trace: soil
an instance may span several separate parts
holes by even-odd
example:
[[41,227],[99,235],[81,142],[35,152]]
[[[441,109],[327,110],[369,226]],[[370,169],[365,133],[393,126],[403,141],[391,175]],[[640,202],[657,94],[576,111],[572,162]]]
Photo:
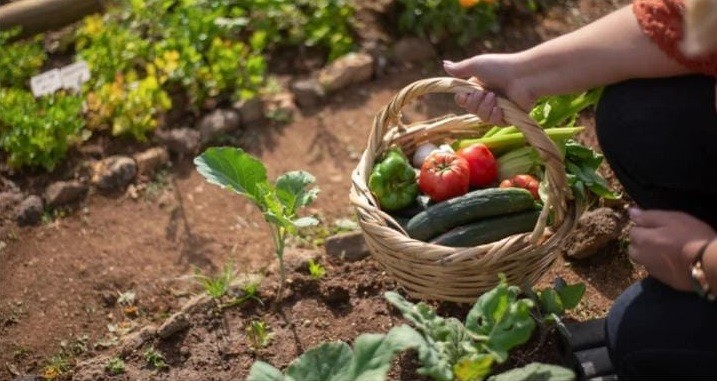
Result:
[[[197,271],[215,275],[231,259],[241,273],[266,274],[259,293],[265,305],[251,301],[218,314],[213,308],[192,315],[191,328],[166,340],[148,343],[125,358],[126,374],[105,379],[224,380],[243,379],[254,360],[261,359],[281,368],[307,348],[326,340],[351,341],[362,332],[384,332],[402,320],[383,300],[382,293],[396,287],[371,258],[355,263],[328,260],[321,246],[314,248],[328,275],[316,282],[303,273],[292,273],[289,293],[278,314],[268,308],[274,298],[276,279],[272,242],[262,217],[246,200],[206,183],[194,169],[190,158],[174,157],[171,166],[140,187],[139,193],[95,194],[69,212],[50,215],[41,226],[22,228],[0,221],[0,381],[24,375],[41,374],[52,358],[64,353],[69,365],[61,379],[71,379],[75,363],[90,358],[107,359],[121,333],[136,331],[147,324],[159,325],[201,290],[191,276]],[[283,125],[266,121],[245,127],[235,138],[237,144],[263,160],[272,178],[288,170],[302,169],[313,173],[322,192],[310,211],[330,228],[340,219],[355,218],[347,196],[351,173],[363,149],[374,115],[401,87],[420,78],[442,75],[437,63],[392,68],[387,75],[329,97],[325,104],[297,112],[292,122]],[[630,284],[645,275],[628,260],[622,240],[615,241],[592,259],[576,262],[559,261],[537,286],[549,285],[556,276],[588,285],[581,305],[567,317],[578,321],[604,316],[613,300]],[[618,7],[626,1],[581,0],[573,3],[548,3],[542,14],[507,21],[502,31],[468,49],[469,53],[519,50],[574,29]],[[406,111],[408,118],[429,118],[458,111],[449,96],[427,96]],[[536,360],[560,363],[555,337],[550,338],[543,349],[535,353],[534,340],[513,356],[516,365]],[[255,318],[264,320],[275,334],[267,347],[255,350],[248,345],[245,328]],[[392,371],[392,379],[416,379],[414,355],[403,354]],[[165,355],[169,368],[161,372],[147,367],[143,352],[151,345]],[[438,302],[438,311],[464,319],[466,306]],[[134,292],[136,311],[116,302],[121,293]],[[587,130],[581,140],[596,146],[594,131]],[[446,58],[459,58],[468,52],[440,52]],[[43,183],[48,178],[26,182]],[[590,126],[591,116],[583,117]]]

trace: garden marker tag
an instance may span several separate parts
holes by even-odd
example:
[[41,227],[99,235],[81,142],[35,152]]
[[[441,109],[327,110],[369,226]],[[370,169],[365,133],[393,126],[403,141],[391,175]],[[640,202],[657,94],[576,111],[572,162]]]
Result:
[[84,61],[79,61],[60,69],[60,75],[62,82],[62,87],[66,89],[79,91],[82,84],[90,79],[90,72],[87,63]]
[[32,94],[36,97],[53,93],[61,88],[62,88],[62,81],[60,75],[60,70],[54,69],[35,76],[31,77],[30,82]]

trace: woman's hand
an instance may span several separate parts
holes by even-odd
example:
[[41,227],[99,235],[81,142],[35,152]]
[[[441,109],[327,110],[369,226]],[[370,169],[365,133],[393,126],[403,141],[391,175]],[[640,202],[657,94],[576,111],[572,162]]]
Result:
[[664,283],[678,290],[687,291],[692,290],[690,271],[690,266],[698,251],[703,244],[715,238],[717,234],[709,225],[696,218],[681,212],[668,211],[631,209],[630,216],[635,225],[631,230],[629,254],[633,260],[645,266],[650,275]]
[[516,56],[509,54],[486,54],[472,57],[459,62],[444,61],[444,69],[450,75],[461,78],[468,78],[484,87],[487,90],[456,94],[455,101],[459,106],[476,115],[485,122],[497,125],[506,125],[502,111],[497,105],[497,94],[501,94],[514,102],[525,110],[529,110],[535,101],[535,97],[531,96],[528,90],[514,81],[512,70],[516,60]]

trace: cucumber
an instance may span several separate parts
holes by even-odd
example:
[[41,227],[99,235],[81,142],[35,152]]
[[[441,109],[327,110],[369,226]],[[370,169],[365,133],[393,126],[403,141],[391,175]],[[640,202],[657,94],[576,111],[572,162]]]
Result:
[[455,227],[467,224],[483,218],[523,211],[535,208],[535,202],[529,191],[519,188],[488,188],[470,192],[465,195],[434,204],[410,219],[406,227],[407,232],[411,238],[427,241]]
[[494,242],[514,234],[529,232],[534,228],[540,214],[540,210],[532,210],[489,218],[455,228],[429,241],[435,244],[452,247],[471,247]]

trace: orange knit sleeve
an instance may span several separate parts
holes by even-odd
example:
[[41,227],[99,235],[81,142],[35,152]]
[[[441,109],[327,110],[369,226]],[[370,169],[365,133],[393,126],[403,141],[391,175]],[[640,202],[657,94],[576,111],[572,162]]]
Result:
[[684,66],[697,72],[708,75],[717,76],[717,53],[695,58],[685,56],[680,49],[680,44],[683,38],[683,22],[684,4],[683,0],[633,0],[633,11],[643,32],[649,37],[668,55]]

